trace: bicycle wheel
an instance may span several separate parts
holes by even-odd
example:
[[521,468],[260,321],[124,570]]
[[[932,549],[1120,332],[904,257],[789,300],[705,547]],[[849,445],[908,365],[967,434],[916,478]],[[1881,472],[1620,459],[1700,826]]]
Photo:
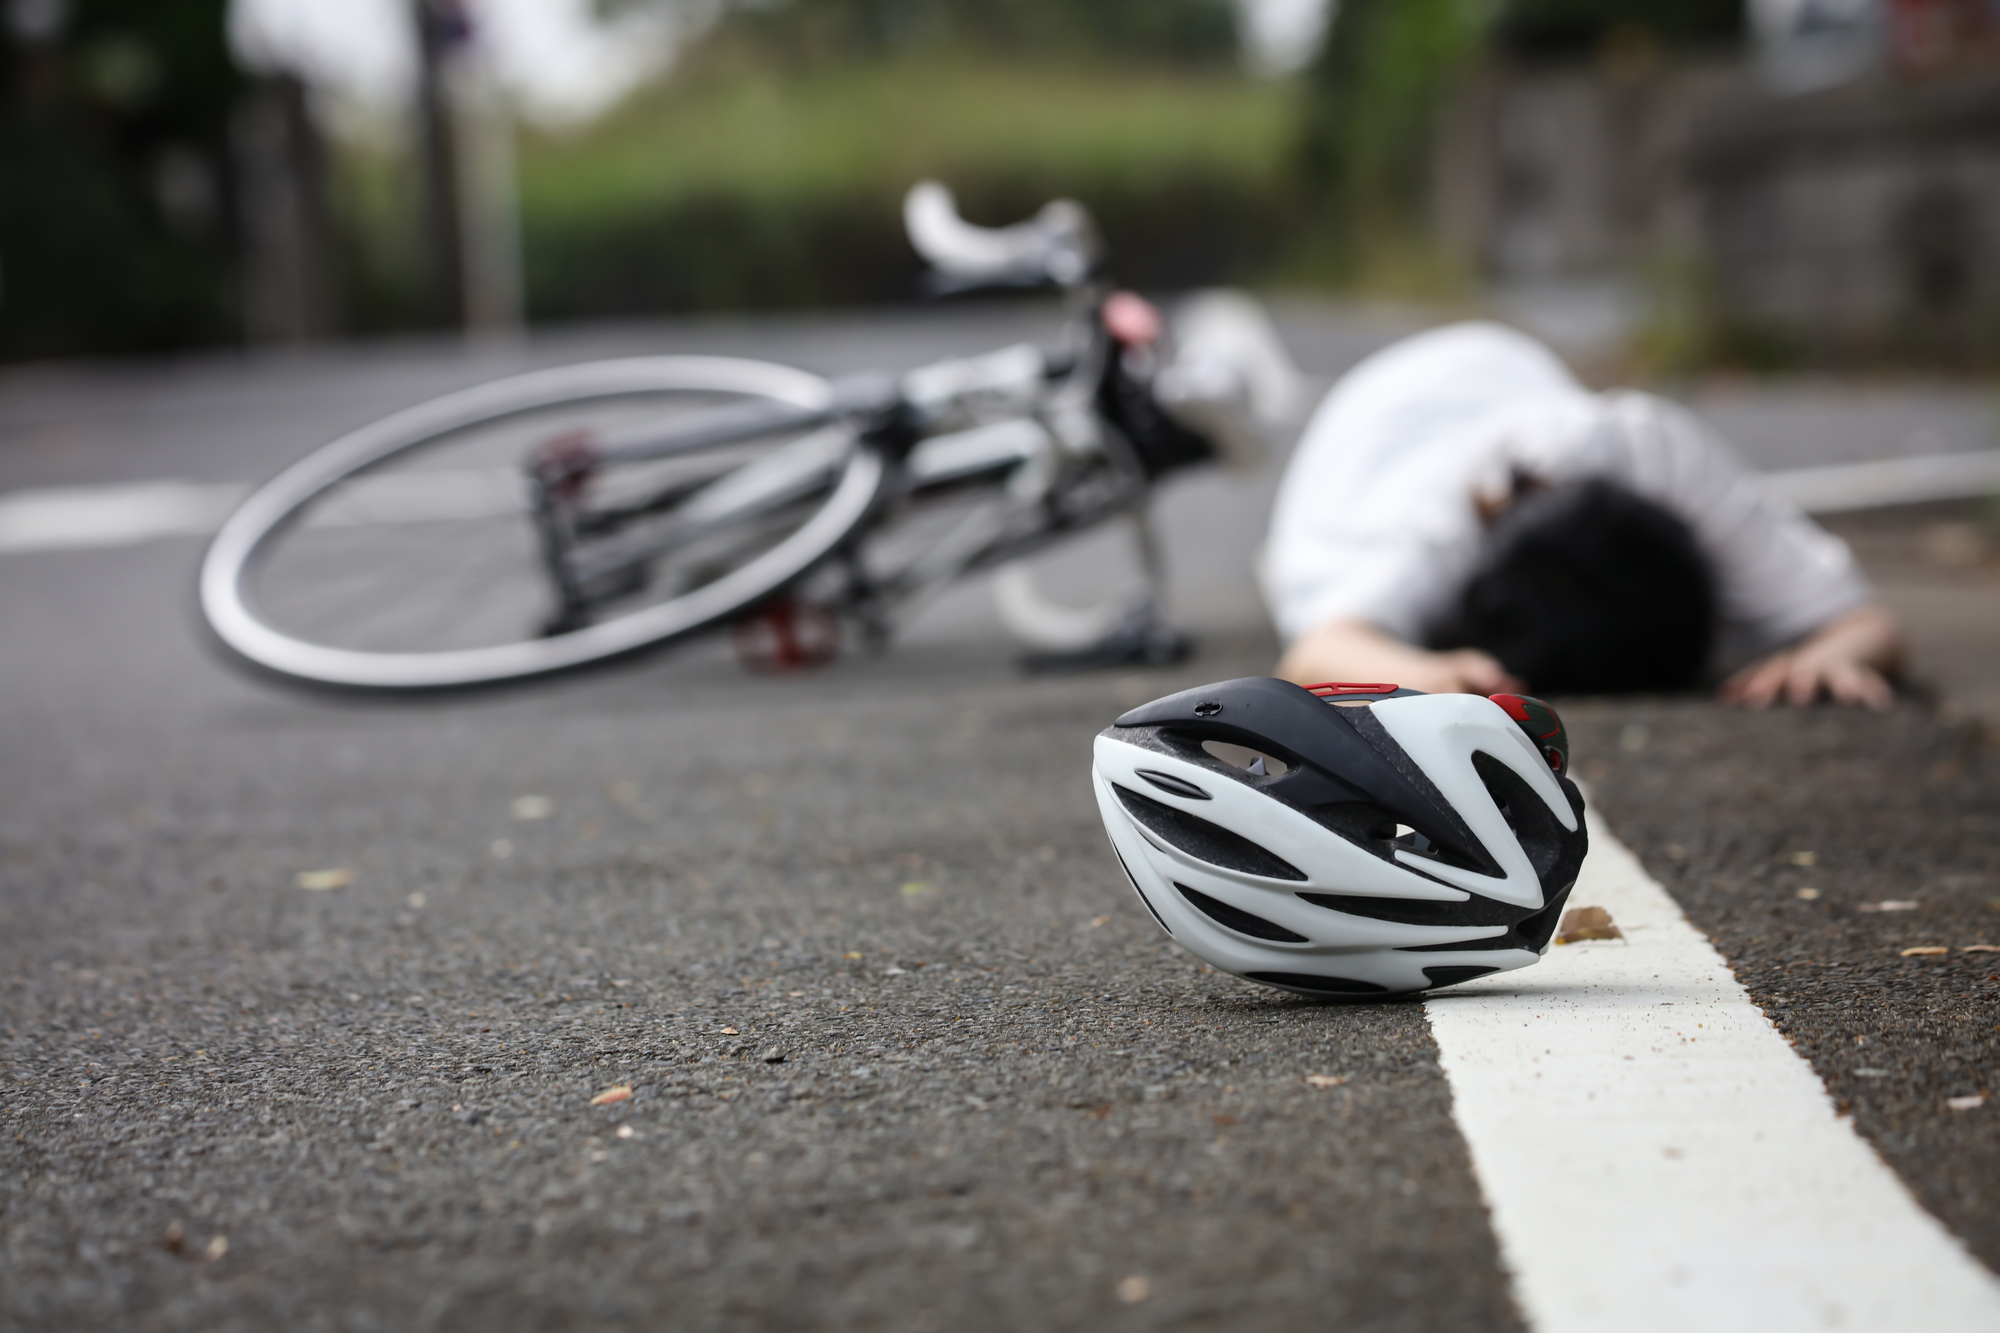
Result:
[[[858,445],[845,425],[804,428],[594,471],[587,484],[599,509],[649,502],[648,516],[672,520],[675,507],[702,512],[635,567],[627,585],[592,605],[588,622],[550,631],[562,612],[536,522],[524,460],[537,447],[641,423],[649,427],[755,400],[815,409],[831,399],[826,380],[789,367],[740,359],[678,356],[607,361],[527,373],[442,397],[361,428],[306,457],[260,488],[226,521],[205,556],[198,593],[203,614],[223,647],[258,667],[301,681],[360,688],[411,690],[498,682],[575,668],[669,640],[727,620],[799,577],[836,548],[869,512],[887,476],[880,453]],[[786,490],[760,505],[725,504],[775,467],[787,477]]]

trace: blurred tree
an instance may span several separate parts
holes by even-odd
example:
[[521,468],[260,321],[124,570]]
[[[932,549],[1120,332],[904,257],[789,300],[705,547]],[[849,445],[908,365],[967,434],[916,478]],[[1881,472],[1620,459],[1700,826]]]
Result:
[[783,0],[779,3],[740,5],[724,21],[727,30],[800,63],[824,63],[927,46],[959,48],[1044,61],[1065,56],[1200,65],[1231,63],[1237,55],[1235,12],[1232,0],[1093,0],[1085,5],[1068,0]]
[[1379,238],[1404,234],[1418,219],[1435,117],[1442,102],[1481,47],[1481,9],[1471,0],[1342,0],[1319,58],[1308,69],[1301,158],[1304,192],[1318,221],[1316,241],[1340,277],[1350,277]]
[[1342,0],[1320,56],[1308,70],[1300,156],[1303,191],[1316,224],[1313,242],[1321,267],[1349,282],[1394,251],[1406,259],[1425,249],[1421,229],[1437,117],[1459,84],[1487,54],[1531,62],[1588,60],[1642,67],[1660,49],[1727,45],[1739,42],[1745,25],[1743,0]]
[[39,356],[181,345],[229,336],[236,324],[230,272],[229,117],[242,81],[225,41],[223,0],[11,0],[0,55],[0,357]]

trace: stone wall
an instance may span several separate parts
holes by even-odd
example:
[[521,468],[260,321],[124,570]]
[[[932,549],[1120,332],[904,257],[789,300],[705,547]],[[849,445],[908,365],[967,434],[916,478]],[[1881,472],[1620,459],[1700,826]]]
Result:
[[1539,285],[1604,284],[1637,290],[1665,271],[1696,287],[1717,326],[1806,360],[1831,363],[1885,357],[1951,362],[1991,357],[2000,328],[2000,75],[1985,72],[1926,82],[1870,81],[1808,95],[1780,96],[1761,86],[1746,63],[1716,61],[1669,66],[1623,77],[1598,69],[1488,69],[1464,92],[1442,122],[1436,149],[1433,207],[1437,235],[1458,259],[1502,292]]
[[1958,361],[1989,353],[2000,306],[2000,76],[1986,75],[1918,85],[1860,85],[1792,99],[1748,98],[1715,108],[1696,124],[1682,155],[1681,176],[1698,209],[1698,232],[1722,310],[1732,319],[1793,339],[1817,360],[1889,353]]

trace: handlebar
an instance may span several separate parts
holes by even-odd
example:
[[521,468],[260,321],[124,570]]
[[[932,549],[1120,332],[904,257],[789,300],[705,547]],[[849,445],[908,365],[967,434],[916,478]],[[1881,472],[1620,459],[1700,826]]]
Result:
[[952,192],[940,183],[926,180],[911,188],[904,201],[904,220],[912,246],[936,270],[940,289],[957,290],[980,286],[1038,286],[1051,283],[1064,288],[1079,288],[1095,274],[1101,257],[1101,244],[1087,212],[1074,200],[1058,199],[1044,206],[1032,219],[1003,228],[986,228],[966,222],[958,212]]

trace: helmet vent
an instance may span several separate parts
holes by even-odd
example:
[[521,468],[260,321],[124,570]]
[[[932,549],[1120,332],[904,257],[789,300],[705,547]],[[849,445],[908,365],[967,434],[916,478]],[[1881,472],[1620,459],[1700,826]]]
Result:
[[[1546,892],[1552,880],[1573,879],[1583,856],[1585,841],[1581,828],[1574,831],[1563,828],[1545,802],[1513,768],[1484,751],[1474,751],[1471,757],[1473,766],[1532,865]],[[1572,797],[1572,806],[1580,803]]]
[[[1377,920],[1413,925],[1465,927],[1470,926],[1510,926],[1533,910],[1475,895],[1459,902],[1389,897],[1339,895],[1319,893],[1297,893],[1297,897],[1322,908]],[[1485,942],[1477,941],[1467,947],[1480,947]]]
[[1254,777],[1282,778],[1290,771],[1292,765],[1274,755],[1248,746],[1218,740],[1208,739],[1201,742],[1201,749],[1211,757],[1233,768]]
[[[1422,831],[1434,849],[1417,855],[1436,858],[1449,865],[1490,876],[1503,873],[1458,814],[1454,806],[1386,730],[1370,709],[1363,707],[1339,713],[1421,798],[1427,812],[1405,808],[1398,817],[1390,819],[1391,825],[1413,822],[1431,825]],[[1373,847],[1374,853],[1394,860],[1396,850],[1417,850],[1408,843],[1400,847]]]
[[1307,943],[1306,938],[1272,922],[1207,895],[1178,882],[1173,885],[1193,906],[1218,923],[1234,931],[1260,939],[1289,943]]
[[1496,972],[1497,967],[1482,965],[1444,965],[1424,968],[1423,971],[1432,988],[1454,985]]
[[1185,799],[1211,800],[1210,794],[1195,784],[1177,776],[1152,770],[1136,770],[1138,776],[1157,788]]
[[1133,818],[1158,838],[1192,857],[1222,868],[1266,878],[1305,882],[1307,876],[1279,857],[1234,832],[1119,785],[1112,784],[1119,800]]
[[1369,803],[1348,801],[1327,803],[1306,808],[1308,816],[1371,854],[1423,875],[1423,867],[1397,858],[1396,852],[1409,852],[1420,858],[1483,874],[1493,874],[1498,867],[1485,865],[1459,849],[1415,828],[1381,807]]
[[1250,979],[1285,988],[1334,994],[1385,994],[1388,988],[1371,982],[1338,977],[1280,972],[1251,972],[1243,974]]
[[1469,941],[1400,947],[1399,952],[1476,952],[1523,949],[1538,953],[1546,948],[1559,920],[1572,885],[1566,885],[1549,899],[1544,907],[1528,911],[1518,908],[1507,909],[1516,915],[1508,930],[1501,934]]

